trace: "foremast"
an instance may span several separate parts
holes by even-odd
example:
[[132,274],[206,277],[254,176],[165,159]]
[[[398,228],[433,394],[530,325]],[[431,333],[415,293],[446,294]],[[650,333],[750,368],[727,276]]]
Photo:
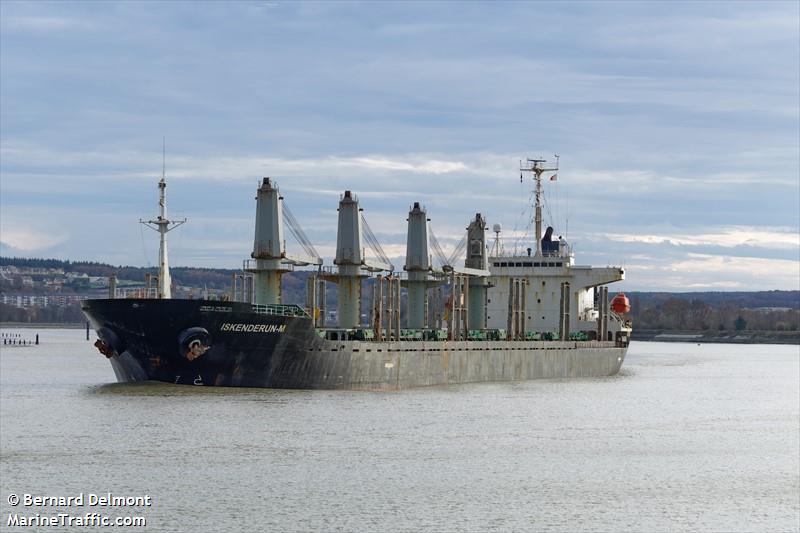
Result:
[[162,163],[162,176],[158,184],[159,192],[159,214],[156,220],[146,220],[140,219],[140,223],[158,232],[160,237],[159,252],[159,270],[157,288],[157,298],[162,299],[171,299],[171,278],[169,270],[168,252],[166,234],[173,229],[186,222],[186,218],[179,220],[172,221],[167,218],[166,193],[165,166],[165,156]]

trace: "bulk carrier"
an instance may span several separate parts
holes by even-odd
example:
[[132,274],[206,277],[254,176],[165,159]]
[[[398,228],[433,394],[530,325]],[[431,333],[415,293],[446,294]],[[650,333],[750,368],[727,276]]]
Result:
[[[617,374],[624,360],[631,335],[628,300],[620,293],[609,303],[607,284],[624,279],[622,267],[596,268],[576,265],[571,247],[565,240],[553,237],[552,227],[542,232],[542,175],[558,171],[539,158],[520,165],[534,180],[535,239],[522,253],[504,253],[498,224],[494,224],[495,239],[491,248],[486,238],[487,222],[479,212],[469,223],[463,240],[450,257],[446,257],[432,230],[426,209],[418,202],[409,209],[406,256],[402,274],[397,272],[368,226],[357,196],[348,190],[339,199],[336,255],[332,266],[326,266],[289,210],[274,181],[265,177],[257,191],[254,248],[240,275],[234,275],[231,295],[222,299],[171,299],[166,233],[182,221],[170,221],[166,212],[166,180],[161,175],[159,218],[146,222],[160,233],[159,274],[154,295],[148,298],[119,298],[112,279],[108,299],[87,300],[82,309],[97,333],[96,347],[108,358],[119,382],[153,380],[177,384],[308,389],[394,390],[412,387],[483,382],[606,376]],[[310,267],[305,306],[281,302],[281,276],[297,267]],[[336,326],[327,324],[326,295],[331,284],[337,286]],[[305,256],[288,253],[284,237],[286,226],[305,251]],[[362,289],[371,287],[371,298],[362,305]],[[362,318],[362,307],[369,308],[369,318]],[[367,257],[365,242],[374,253]]]

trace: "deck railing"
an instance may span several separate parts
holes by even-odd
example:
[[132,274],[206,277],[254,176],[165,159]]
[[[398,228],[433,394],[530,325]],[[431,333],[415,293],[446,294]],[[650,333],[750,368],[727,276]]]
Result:
[[300,306],[293,304],[270,304],[262,305],[252,304],[253,311],[259,314],[279,316],[293,317],[310,318],[310,315]]

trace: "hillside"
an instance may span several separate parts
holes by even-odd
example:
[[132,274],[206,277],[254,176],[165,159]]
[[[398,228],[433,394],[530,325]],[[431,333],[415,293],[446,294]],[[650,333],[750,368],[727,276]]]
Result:
[[[771,331],[796,332],[800,329],[800,291],[773,291],[752,292],[627,292],[632,308],[630,316],[637,331],[661,332],[665,331],[700,332]],[[146,274],[156,275],[156,268],[117,266],[104,263],[42,259],[0,257],[0,293],[4,297],[0,307],[0,322],[80,322],[79,299],[87,297],[106,297],[108,276],[117,275],[120,287],[143,287]],[[215,298],[227,297],[230,293],[233,275],[239,271],[231,269],[212,269],[174,266],[171,270],[175,295],[179,297],[198,297],[205,294]],[[314,272],[298,271],[284,274],[282,288],[284,302],[305,304],[306,279]],[[362,312],[367,315],[371,294],[371,282],[364,283]],[[334,284],[329,284],[327,295],[328,309],[335,309],[337,296]],[[48,305],[44,299],[57,301],[58,305]]]

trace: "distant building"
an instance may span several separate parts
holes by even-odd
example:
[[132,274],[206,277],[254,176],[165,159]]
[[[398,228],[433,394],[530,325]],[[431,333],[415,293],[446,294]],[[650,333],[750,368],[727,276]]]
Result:
[[41,307],[50,307],[48,306],[64,307],[86,300],[88,296],[76,295],[63,295],[49,296],[27,295],[1,295],[0,300],[3,304],[10,305],[20,308]]

